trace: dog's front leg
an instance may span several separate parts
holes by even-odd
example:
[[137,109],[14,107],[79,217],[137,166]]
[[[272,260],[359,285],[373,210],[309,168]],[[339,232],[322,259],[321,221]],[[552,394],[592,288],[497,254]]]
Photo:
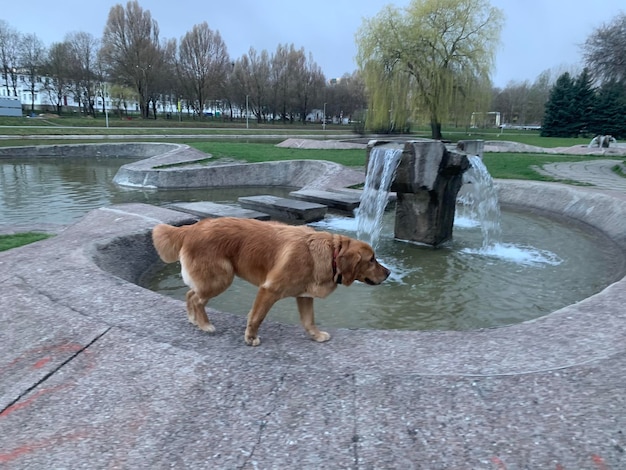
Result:
[[276,301],[280,299],[279,295],[264,287],[260,287],[251,310],[248,315],[247,322],[247,326],[244,339],[247,345],[254,346],[258,346],[260,343],[260,339],[257,334],[260,325],[269,311]]
[[309,334],[311,338],[318,342],[324,342],[330,339],[329,333],[319,330],[315,324],[314,319],[314,307],[313,309],[314,299],[311,297],[297,297],[296,299],[302,325]]

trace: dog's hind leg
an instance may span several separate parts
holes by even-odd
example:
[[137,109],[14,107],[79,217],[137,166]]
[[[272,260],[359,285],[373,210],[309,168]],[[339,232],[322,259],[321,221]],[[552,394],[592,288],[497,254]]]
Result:
[[234,271],[232,266],[229,262],[217,263],[205,269],[199,269],[190,272],[186,270],[184,262],[181,261],[183,277],[185,281],[191,288],[187,293],[186,298],[188,319],[193,324],[197,325],[201,330],[212,333],[215,329],[207,315],[206,310],[206,306],[209,300],[225,291],[231,284],[234,278]]
[[205,307],[209,299],[201,299],[193,289],[191,289],[186,293],[187,312],[188,318],[191,323],[198,326],[202,330],[211,333],[215,331],[215,327],[211,323],[206,313],[206,309]]
[[312,339],[318,342],[324,342],[330,340],[330,335],[326,332],[319,330],[315,324],[314,319],[314,299],[311,297],[297,297],[296,299],[302,325],[307,332],[308,332]]

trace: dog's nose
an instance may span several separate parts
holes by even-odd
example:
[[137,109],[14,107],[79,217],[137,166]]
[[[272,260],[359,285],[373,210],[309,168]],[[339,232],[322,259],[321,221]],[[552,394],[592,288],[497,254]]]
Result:
[[385,278],[386,280],[389,276],[391,272],[389,269],[383,266],[382,265],[385,274]]

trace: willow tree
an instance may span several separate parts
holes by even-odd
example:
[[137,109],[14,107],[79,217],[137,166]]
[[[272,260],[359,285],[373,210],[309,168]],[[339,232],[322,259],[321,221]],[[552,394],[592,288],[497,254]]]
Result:
[[455,100],[465,100],[469,103],[484,102],[494,61],[495,52],[503,22],[503,16],[500,10],[491,6],[487,0],[414,0],[402,10],[390,5],[372,19],[366,19],[357,33],[357,61],[365,79],[369,97],[367,127],[373,130],[403,130],[411,116],[425,118],[430,122],[432,138],[441,139],[441,123],[455,111],[461,108]]

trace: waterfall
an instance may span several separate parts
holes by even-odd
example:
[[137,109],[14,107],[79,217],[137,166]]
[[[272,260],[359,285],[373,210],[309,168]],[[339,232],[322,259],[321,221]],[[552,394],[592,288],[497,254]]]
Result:
[[471,213],[470,217],[476,219],[480,226],[483,238],[483,243],[482,248],[485,249],[492,247],[501,243],[501,234],[502,234],[500,222],[501,219],[499,201],[492,177],[483,163],[481,158],[477,156],[469,156],[470,168],[464,173],[463,178],[464,184],[467,191],[461,200],[465,207]]
[[370,154],[365,184],[360,200],[359,208],[355,212],[357,227],[357,237],[375,247],[378,241],[382,227],[383,216],[388,200],[389,191],[402,155],[402,148],[373,147]]

